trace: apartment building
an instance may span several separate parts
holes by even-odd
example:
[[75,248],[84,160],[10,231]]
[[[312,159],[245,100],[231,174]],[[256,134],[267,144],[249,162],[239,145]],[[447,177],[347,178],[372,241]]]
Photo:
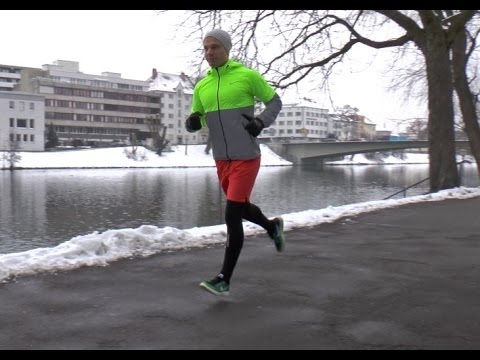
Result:
[[43,95],[45,99],[45,126],[53,125],[61,144],[66,145],[106,145],[114,143],[128,143],[133,140],[144,141],[151,137],[147,118],[160,112],[160,96],[148,93],[148,81],[123,79],[119,73],[105,72],[100,75],[85,74],[79,71],[79,62],[59,60],[51,64],[43,65],[42,69],[21,70],[21,78],[15,89],[26,92]]
[[43,151],[45,141],[44,137],[45,123],[44,96],[21,92],[13,91],[0,91],[0,151],[18,150],[19,151]]
[[205,143],[207,136],[204,132],[195,136],[188,133],[183,126],[185,118],[189,115],[193,90],[193,85],[187,76],[183,74],[179,75],[160,73],[153,69],[151,77],[146,80],[123,79],[120,73],[104,72],[100,75],[80,73],[78,61],[57,60],[51,64],[43,65],[41,69],[22,69],[21,78],[15,89],[22,91],[45,95],[45,126],[53,125],[61,144],[66,145],[86,145],[105,146],[113,144],[130,144],[133,140],[147,146],[151,144],[153,130],[149,124],[149,120],[154,119],[166,127],[166,138],[171,145],[185,143]]
[[279,140],[283,141],[287,140],[289,141],[293,140],[312,141],[327,138],[332,130],[332,125],[329,120],[328,109],[324,109],[300,102],[301,103],[287,103],[283,104],[282,108],[275,122],[268,128],[263,130],[259,138],[264,139]]
[[23,68],[18,66],[4,65],[0,64],[0,91],[12,91],[15,85],[19,82],[21,77],[20,73]]
[[[285,103],[276,120],[269,128],[263,130],[259,138],[263,141],[322,141],[332,139],[342,140],[342,141],[362,138],[373,139],[375,132],[375,124],[371,124],[365,116],[360,115],[350,116],[334,114],[330,114],[328,109],[321,108],[311,101],[301,101],[297,103]],[[262,110],[258,107],[257,112]]]
[[186,118],[190,115],[193,95],[194,81],[183,73],[179,75],[164,73],[160,73],[154,68],[151,76],[148,80],[150,84],[149,89],[150,92],[157,94],[161,97],[161,115],[162,123],[167,126],[166,138],[172,144],[206,144],[208,137],[208,130],[205,128],[195,133],[188,133],[185,129],[184,123]]

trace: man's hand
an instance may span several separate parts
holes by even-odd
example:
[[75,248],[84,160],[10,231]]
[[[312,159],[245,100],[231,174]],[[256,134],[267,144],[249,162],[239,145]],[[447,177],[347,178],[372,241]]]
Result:
[[263,122],[260,119],[244,114],[241,115],[246,118],[249,122],[244,127],[253,137],[257,137],[261,132],[263,130],[264,126]]
[[202,128],[201,121],[201,113],[199,112],[194,112],[196,113],[192,113],[186,120],[185,123],[185,127],[188,132],[192,133],[197,131],[201,129]]

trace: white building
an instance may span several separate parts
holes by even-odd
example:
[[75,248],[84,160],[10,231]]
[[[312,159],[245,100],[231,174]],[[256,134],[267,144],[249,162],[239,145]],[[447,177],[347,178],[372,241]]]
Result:
[[195,82],[183,73],[179,75],[164,73],[160,73],[153,69],[152,75],[149,79],[150,84],[149,91],[156,94],[159,94],[161,103],[161,115],[162,123],[167,126],[167,131],[166,136],[171,144],[206,144],[208,137],[208,130],[204,128],[200,131],[195,133],[190,133],[186,131],[184,124],[186,118],[190,115]]
[[268,128],[263,130],[259,138],[269,138],[272,140],[292,140],[313,141],[328,137],[334,130],[333,124],[329,123],[329,118],[328,109],[316,107],[310,103],[303,103],[284,103],[280,112],[274,123]]
[[[334,139],[345,141],[361,138],[368,139],[374,139],[375,124],[371,124],[366,117],[358,114],[350,116],[333,114],[330,114],[328,109],[322,108],[311,101],[301,101],[297,103],[284,103],[280,112],[274,123],[268,128],[263,130],[259,138],[265,141],[324,141]],[[258,112],[262,111],[259,107]]]
[[44,138],[45,122],[44,96],[21,92],[11,91],[0,91],[0,150],[39,151],[44,151],[45,136]]

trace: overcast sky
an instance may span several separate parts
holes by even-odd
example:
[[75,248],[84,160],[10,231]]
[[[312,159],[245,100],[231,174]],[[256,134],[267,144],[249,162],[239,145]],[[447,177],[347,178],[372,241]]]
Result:
[[[105,71],[121,73],[124,78],[146,80],[151,74],[152,68],[157,68],[157,71],[177,74],[183,71],[189,74],[189,64],[196,45],[177,32],[175,26],[179,21],[178,10],[170,11],[169,16],[159,15],[153,10],[0,10],[0,32],[2,36],[2,49],[0,57],[0,64],[41,68],[45,64],[51,64],[56,60],[78,61],[82,72],[92,74],[100,74]],[[379,68],[389,59],[383,57],[375,60],[374,66],[365,71],[359,71],[363,66],[347,71],[333,81],[335,106],[350,105],[359,109],[359,113],[366,116],[380,126],[392,127],[390,119],[426,118],[426,106],[419,106],[413,103],[403,103],[397,96],[387,92],[388,78]],[[322,107],[331,109],[329,102],[319,93],[316,99]],[[301,94],[312,98],[317,94]]]

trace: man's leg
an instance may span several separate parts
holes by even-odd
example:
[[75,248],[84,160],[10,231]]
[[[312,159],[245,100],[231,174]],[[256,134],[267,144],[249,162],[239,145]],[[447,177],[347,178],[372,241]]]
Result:
[[225,281],[229,283],[241,252],[244,241],[244,233],[242,221],[242,215],[245,203],[243,203],[227,200],[226,206],[225,217],[227,228],[227,240],[225,250],[224,260],[221,272]]

